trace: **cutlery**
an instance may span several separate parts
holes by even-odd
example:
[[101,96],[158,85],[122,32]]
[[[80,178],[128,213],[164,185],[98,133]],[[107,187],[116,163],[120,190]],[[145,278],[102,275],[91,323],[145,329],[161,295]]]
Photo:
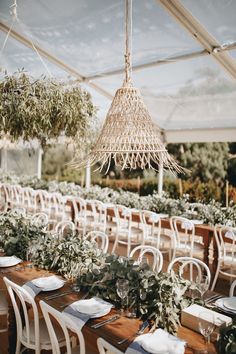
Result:
[[60,293],[59,293],[52,295],[47,296],[43,299],[47,300],[50,300],[63,296],[73,293],[73,291],[71,290],[66,292]]
[[122,340],[117,342],[118,345],[120,345],[124,343],[130,339],[131,338],[137,336],[135,335],[139,335],[143,333],[145,329],[149,326],[149,322],[147,320],[143,322],[140,326],[139,330],[137,332]]
[[212,296],[205,300],[205,303],[210,303],[216,301],[218,299],[222,298],[223,296],[219,294],[216,294]]
[[101,322],[91,326],[91,328],[92,328],[96,329],[101,327],[114,321],[120,318],[120,316],[119,315],[115,315]]

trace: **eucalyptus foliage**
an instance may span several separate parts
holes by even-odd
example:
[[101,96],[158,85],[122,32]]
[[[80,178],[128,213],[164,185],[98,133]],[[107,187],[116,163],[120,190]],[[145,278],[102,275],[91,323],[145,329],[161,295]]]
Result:
[[63,133],[66,137],[71,137],[84,136],[95,112],[96,111],[92,103],[90,94],[86,91],[77,86],[69,86],[55,80],[43,78],[34,80],[24,72],[20,72],[12,76],[6,76],[0,83],[0,130],[1,134],[8,134],[12,140],[16,141],[21,138],[25,141],[33,139],[38,139],[43,146],[48,139],[57,138]]
[[223,326],[220,330],[220,336],[217,344],[219,353],[224,354],[232,354],[236,353],[236,318],[234,318],[233,323],[230,325],[226,327]]
[[68,278],[76,278],[77,276],[82,274],[90,269],[97,269],[104,262],[105,256],[101,250],[97,248],[96,242],[92,242],[79,237],[77,234],[68,234],[67,237],[60,238],[48,236],[46,239],[39,240],[36,252],[33,260],[35,265],[42,269],[53,270],[60,274],[61,274]]
[[176,333],[178,327],[180,323],[179,319],[182,309],[190,305],[192,300],[188,297],[184,295],[190,286],[190,282],[166,273],[157,273],[151,270],[147,264],[136,264],[133,260],[123,257],[113,255],[107,257],[105,264],[98,268],[89,269],[88,272],[78,278],[78,284],[91,294],[101,297],[119,306],[121,301],[116,292],[116,283],[117,279],[128,279],[130,291],[129,290],[128,301],[130,305],[142,319],[148,319],[153,321],[154,325],[163,328],[171,333]]
[[43,226],[37,225],[32,222],[30,218],[16,212],[12,211],[8,211],[0,214],[0,245],[8,256],[14,255],[19,257],[24,260],[27,260],[27,255],[28,249],[31,244],[33,240],[43,239],[46,235],[46,232]]

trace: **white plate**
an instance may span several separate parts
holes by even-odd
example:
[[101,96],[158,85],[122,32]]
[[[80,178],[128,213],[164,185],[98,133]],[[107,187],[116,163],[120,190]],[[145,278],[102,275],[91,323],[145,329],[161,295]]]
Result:
[[15,256],[3,256],[5,257],[0,257],[0,267],[7,267],[14,266],[20,263],[21,262],[23,261]]
[[230,297],[226,299],[223,302],[224,306],[229,309],[235,311],[236,311],[236,297]]
[[64,280],[61,279],[54,275],[53,276],[37,278],[38,279],[33,279],[32,282],[35,286],[39,287],[42,291],[48,291],[55,290],[61,288],[64,284]]
[[227,308],[224,304],[224,300],[225,301],[229,299],[229,297],[225,297],[223,298],[218,299],[215,301],[215,305],[219,308],[231,314],[236,314],[236,310],[231,310]]
[[203,220],[192,219],[191,221],[196,225],[200,225],[203,224]]
[[109,307],[105,309],[103,310],[105,311],[92,315],[91,318],[98,318],[106,315],[111,311],[111,307]]
[[74,309],[75,310],[82,313],[90,315],[94,315],[98,314],[102,312],[110,306],[107,306],[102,303],[101,303],[94,298],[92,298],[90,299],[80,300],[72,305]]

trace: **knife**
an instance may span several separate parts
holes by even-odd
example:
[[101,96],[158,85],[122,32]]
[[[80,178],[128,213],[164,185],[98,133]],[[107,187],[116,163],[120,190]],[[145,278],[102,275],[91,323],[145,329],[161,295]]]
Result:
[[43,299],[47,300],[51,300],[56,298],[59,297],[67,295],[73,293],[73,291],[69,291],[65,292],[59,293],[52,295],[47,296]]
[[120,318],[120,316],[119,315],[115,315],[111,317],[110,318],[103,321],[97,324],[91,326],[91,328],[92,328],[96,329],[101,327],[116,320]]

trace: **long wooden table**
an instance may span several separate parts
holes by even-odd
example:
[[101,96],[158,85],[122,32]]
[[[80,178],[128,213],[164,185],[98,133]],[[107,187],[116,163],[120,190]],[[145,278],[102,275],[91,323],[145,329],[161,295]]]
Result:
[[[97,329],[90,328],[92,324],[98,323],[109,317],[111,314],[116,313],[116,309],[112,309],[110,314],[97,319],[89,320],[83,328],[82,332],[84,334],[86,346],[86,353],[98,354],[96,342],[98,337],[102,337],[124,353],[129,344],[135,337],[131,337],[129,341],[122,345],[118,345],[117,341],[125,338],[137,332],[138,329],[141,322],[139,319],[129,319],[125,317],[121,317],[116,321]],[[35,268],[23,268],[27,264],[26,262],[21,265],[22,270],[17,270],[13,267],[6,268],[2,271],[0,271],[0,287],[4,287],[3,277],[5,276],[21,286],[28,281],[43,276],[53,274],[44,270],[40,270]],[[81,293],[77,294],[73,292],[73,293],[50,300],[46,301],[44,298],[50,294],[59,293],[63,293],[67,290],[71,289],[68,281],[61,289],[49,292],[42,292],[34,298],[38,304],[40,300],[44,300],[52,306],[61,311],[62,311],[61,305],[65,304],[69,304],[79,299],[83,294]],[[186,347],[185,354],[192,354],[204,348],[205,346],[203,338],[201,335],[185,327],[179,327],[178,333],[178,337],[186,340],[188,346]],[[9,304],[9,338],[10,347],[9,353],[14,354],[14,347],[16,331],[13,309],[11,305],[9,297],[8,296]],[[217,353],[214,346],[212,343],[212,353]],[[5,354],[5,352],[0,350],[1,354]]]

